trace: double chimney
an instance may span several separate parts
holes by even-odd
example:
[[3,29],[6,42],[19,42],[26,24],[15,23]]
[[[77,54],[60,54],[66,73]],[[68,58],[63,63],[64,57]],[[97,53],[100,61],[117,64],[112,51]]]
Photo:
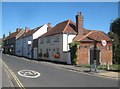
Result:
[[81,38],[83,35],[84,29],[83,24],[84,18],[81,12],[78,12],[76,16],[76,26],[77,36],[78,34]]

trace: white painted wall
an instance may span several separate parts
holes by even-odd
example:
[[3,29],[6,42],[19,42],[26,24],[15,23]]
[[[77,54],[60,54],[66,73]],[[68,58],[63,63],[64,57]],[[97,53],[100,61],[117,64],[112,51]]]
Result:
[[[66,53],[69,51],[69,47],[68,43],[72,42],[72,39],[76,36],[74,35],[61,34],[57,34],[55,35],[49,36],[50,40],[50,43],[47,43],[47,37],[43,37],[38,39],[38,53],[40,53],[40,49],[42,49],[42,54],[46,53],[46,49],[50,49],[49,52],[49,56],[50,54],[49,58],[41,57],[41,59],[54,60],[54,61],[69,62],[70,64],[70,60],[67,59],[70,59],[69,54],[70,53]],[[54,49],[56,49],[59,48],[60,58],[57,59],[53,57],[55,56],[53,56],[55,53]],[[56,36],[59,36],[59,42],[54,42]],[[44,41],[41,45],[40,41],[42,39],[44,39]]]
[[15,54],[19,56],[22,56],[22,50],[23,40],[21,39],[17,39],[15,44],[16,48],[15,50]]
[[[40,49],[42,49],[42,54],[45,54],[46,53],[46,49],[49,49],[49,56],[50,54],[49,58],[42,57],[42,59],[55,60],[63,60],[61,58],[62,54],[62,44],[61,46],[62,40],[62,34],[56,34],[58,35],[50,36],[49,35],[50,43],[47,43],[47,37],[41,38],[39,38],[38,41],[38,53],[40,53]],[[57,48],[59,48],[60,58],[60,59],[55,59],[54,56],[55,53]],[[58,36],[59,36],[59,42],[53,42],[55,41],[55,37]],[[40,40],[43,39],[44,41],[42,45],[40,42]],[[54,50],[55,48],[55,52]]]
[[69,47],[69,43],[71,43],[73,38],[77,35],[69,34],[63,34],[63,51],[65,51],[65,52],[70,50]]
[[48,26],[46,24],[44,25],[38,30],[33,34],[33,39],[36,39],[43,34],[47,32],[47,28]]
[[31,58],[32,52],[32,44],[31,45],[28,45],[28,41],[31,41],[31,44],[33,41],[33,36],[30,36],[23,38],[23,47],[22,56],[24,56],[30,58]]
[[[47,32],[47,25],[46,24],[44,25],[33,34],[34,35],[29,36],[19,39],[16,40],[16,55],[21,56],[27,57],[30,58],[32,57],[32,45],[33,44],[29,45],[28,46],[28,41],[31,41],[31,44],[33,41],[33,39],[37,39],[39,37],[43,34]],[[34,54],[33,56],[37,56],[37,54]],[[20,50],[20,52],[17,51]]]

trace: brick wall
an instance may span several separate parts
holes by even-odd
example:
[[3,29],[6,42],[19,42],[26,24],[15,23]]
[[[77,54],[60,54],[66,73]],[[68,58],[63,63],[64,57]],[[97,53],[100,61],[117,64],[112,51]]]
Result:
[[[90,62],[90,50],[93,46],[94,48],[94,43],[84,42],[86,43],[81,43],[79,48],[78,51],[78,65],[87,64],[91,63]],[[106,65],[109,61],[109,64],[112,64],[112,43],[110,42],[109,41],[105,47],[102,46],[100,42],[98,44],[97,42],[97,47],[100,51],[100,64],[102,65]]]

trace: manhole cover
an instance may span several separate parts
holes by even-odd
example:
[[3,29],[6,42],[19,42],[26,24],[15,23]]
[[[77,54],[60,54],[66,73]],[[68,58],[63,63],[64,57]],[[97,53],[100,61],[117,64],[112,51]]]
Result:
[[36,78],[40,76],[41,74],[39,72],[32,70],[28,70],[24,69],[26,70],[22,70],[18,72],[19,75],[24,77],[31,78]]

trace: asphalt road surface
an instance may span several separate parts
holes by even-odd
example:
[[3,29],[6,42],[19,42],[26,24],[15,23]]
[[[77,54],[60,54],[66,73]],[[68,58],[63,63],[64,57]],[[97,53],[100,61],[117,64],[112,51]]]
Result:
[[[70,71],[57,68],[53,66],[45,65],[41,64],[43,63],[38,63],[31,61],[24,60],[24,58],[20,57],[13,56],[5,54],[4,55],[3,53],[2,58],[4,62],[14,73],[20,81],[24,87],[118,87],[118,81],[116,80],[105,78],[99,77],[92,75],[84,74]],[[22,76],[17,73],[22,70],[23,70],[27,69],[25,70],[31,70],[36,71],[40,73],[40,74],[41,75],[36,78],[31,78]],[[25,71],[21,72],[24,76],[24,72]]]

